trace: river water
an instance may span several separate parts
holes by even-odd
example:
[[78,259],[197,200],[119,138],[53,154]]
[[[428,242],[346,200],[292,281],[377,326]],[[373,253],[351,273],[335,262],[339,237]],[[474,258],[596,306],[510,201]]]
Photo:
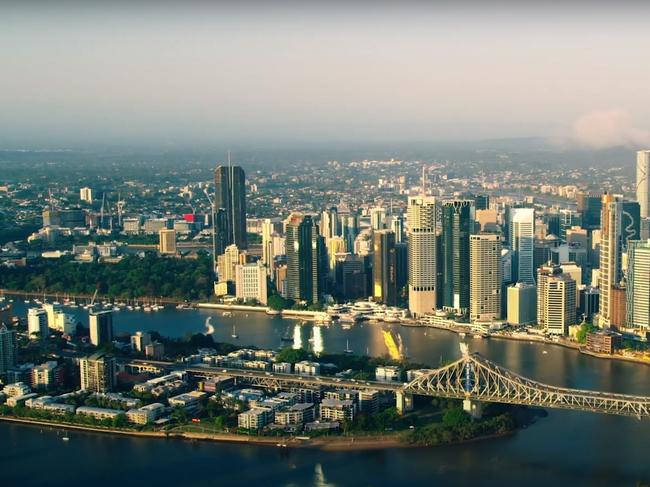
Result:
[[[289,450],[264,447],[118,437],[71,432],[71,442],[63,443],[55,431],[28,426],[0,424],[0,475],[6,485],[16,482],[29,485],[72,485],[84,483],[99,486],[129,483],[136,478],[145,478],[152,483],[187,485],[333,486],[457,485],[542,486],[635,486],[640,482],[650,482],[650,421],[588,413],[549,410],[549,415],[528,428],[506,438],[445,447],[357,452],[325,452],[303,449]],[[221,311],[211,310],[178,311],[171,309],[154,313],[120,311],[114,314],[115,333],[154,330],[166,335],[177,336],[204,331],[206,318],[211,317],[215,340],[232,342],[231,333],[235,325],[239,344],[275,348],[282,345],[281,336],[299,336],[302,346],[330,352],[341,352],[348,346],[357,353],[389,354],[383,331],[390,331],[411,360],[435,365],[459,357],[458,336],[449,332],[374,324],[355,325],[348,330],[336,324],[326,327],[254,313],[234,313],[232,317],[224,317]],[[534,343],[492,339],[469,339],[470,349],[514,371],[541,382],[568,387],[636,394],[650,395],[650,368],[644,365],[599,359],[582,355],[573,350]],[[14,305],[17,314],[24,315],[26,305],[16,298]],[[87,311],[72,310],[83,324],[87,324]]]

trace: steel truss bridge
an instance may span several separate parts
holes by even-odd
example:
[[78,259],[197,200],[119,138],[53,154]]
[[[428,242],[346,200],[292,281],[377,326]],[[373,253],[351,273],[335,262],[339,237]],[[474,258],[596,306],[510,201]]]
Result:
[[207,367],[188,368],[187,372],[196,377],[227,376],[233,377],[236,383],[277,390],[291,388],[376,390],[396,394],[399,405],[400,398],[415,395],[450,398],[480,402],[492,402],[574,410],[644,418],[650,418],[650,397],[608,393],[551,386],[526,378],[493,363],[478,354],[469,354],[465,349],[462,358],[444,367],[428,371],[408,383],[361,381],[323,376],[300,376],[293,374],[282,374],[242,369]]

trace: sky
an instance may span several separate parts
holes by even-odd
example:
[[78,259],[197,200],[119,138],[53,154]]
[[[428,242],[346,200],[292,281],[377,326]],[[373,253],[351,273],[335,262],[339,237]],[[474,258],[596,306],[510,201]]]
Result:
[[0,5],[0,148],[21,145],[27,147],[105,142],[126,143],[141,141],[163,144],[353,142],[476,140],[480,139],[541,136],[567,136],[588,147],[650,144],[650,28],[650,2],[477,2],[336,2],[300,1],[180,2],[49,2],[4,0]]

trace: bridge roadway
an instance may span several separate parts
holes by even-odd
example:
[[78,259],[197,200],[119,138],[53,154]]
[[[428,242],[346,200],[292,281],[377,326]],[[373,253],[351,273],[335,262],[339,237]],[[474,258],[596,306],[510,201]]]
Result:
[[477,354],[469,354],[465,347],[460,359],[444,367],[428,371],[408,383],[365,381],[333,377],[283,374],[255,370],[209,367],[195,367],[187,369],[189,373],[199,377],[222,376],[231,376],[244,383],[270,389],[279,389],[283,387],[309,387],[363,390],[375,390],[395,393],[398,410],[403,411],[412,407],[412,395],[419,395],[461,399],[468,410],[480,409],[480,402],[504,403],[593,412],[635,417],[639,419],[650,419],[650,397],[571,389],[547,385],[528,379],[495,364]]
[[185,369],[188,373],[197,377],[230,376],[240,381],[252,385],[272,389],[279,389],[283,387],[299,387],[351,389],[358,390],[373,390],[396,393],[401,391],[407,384],[359,380],[317,375],[313,376],[307,375],[277,373],[259,370],[201,366]]

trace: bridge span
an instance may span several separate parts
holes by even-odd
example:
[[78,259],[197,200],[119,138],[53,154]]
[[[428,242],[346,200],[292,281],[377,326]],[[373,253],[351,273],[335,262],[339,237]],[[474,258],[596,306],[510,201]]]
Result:
[[476,416],[480,416],[480,403],[490,402],[574,410],[635,417],[639,419],[650,418],[650,397],[565,388],[548,385],[526,378],[495,364],[476,353],[471,354],[464,350],[462,357],[449,365],[429,371],[407,383],[368,381],[332,377],[274,373],[254,370],[210,367],[195,367],[186,370],[195,377],[231,376],[239,383],[276,390],[291,388],[329,388],[363,390],[375,390],[396,394],[397,408],[402,412],[411,408],[413,395],[450,398],[463,400],[466,410]]

